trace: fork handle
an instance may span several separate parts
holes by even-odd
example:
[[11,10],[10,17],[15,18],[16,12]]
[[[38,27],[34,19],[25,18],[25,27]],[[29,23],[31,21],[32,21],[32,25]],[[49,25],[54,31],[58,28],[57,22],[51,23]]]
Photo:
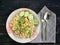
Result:
[[47,23],[46,21],[45,32],[45,39],[47,42]]
[[44,35],[44,41],[47,41],[47,22],[45,20],[44,25],[44,29],[43,34],[44,32],[43,37]]

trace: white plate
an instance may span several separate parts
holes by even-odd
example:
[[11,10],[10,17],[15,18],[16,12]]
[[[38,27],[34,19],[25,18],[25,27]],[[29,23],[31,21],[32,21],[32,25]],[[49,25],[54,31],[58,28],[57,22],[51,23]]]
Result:
[[[17,42],[21,43],[25,43],[30,42],[35,39],[40,32],[41,32],[41,27],[40,20],[35,12],[30,9],[26,8],[22,8],[15,10],[11,13],[7,19],[6,26],[7,32],[11,39],[12,39]],[[23,39],[17,38],[14,36],[12,31],[9,27],[9,23],[13,16],[15,16],[15,13],[16,15],[19,11],[23,11],[21,10],[29,10],[30,12],[34,14],[34,17],[35,15],[39,22],[38,28],[37,26],[36,33],[34,34],[35,35],[30,38],[28,39]]]

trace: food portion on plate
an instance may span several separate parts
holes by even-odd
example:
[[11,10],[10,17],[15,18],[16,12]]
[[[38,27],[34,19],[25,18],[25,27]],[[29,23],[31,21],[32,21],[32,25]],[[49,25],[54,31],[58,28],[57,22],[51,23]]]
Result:
[[20,11],[16,14],[15,15],[10,21],[9,24],[10,27],[13,32],[14,35],[19,38],[31,38],[31,37],[34,33],[35,32],[37,27],[39,23],[39,22],[35,16],[34,15],[34,14],[27,10],[23,10],[21,11]]

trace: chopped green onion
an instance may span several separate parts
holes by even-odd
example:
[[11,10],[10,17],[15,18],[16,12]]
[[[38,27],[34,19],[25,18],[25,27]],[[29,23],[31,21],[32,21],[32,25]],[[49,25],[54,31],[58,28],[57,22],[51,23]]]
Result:
[[22,11],[18,14],[21,16],[24,16],[24,11]]
[[29,36],[30,38],[32,34],[32,30],[30,30],[28,34],[29,34]]
[[24,18],[25,16],[26,18],[29,14],[29,12],[25,12]]
[[31,20],[33,19],[33,15],[31,14],[29,14],[28,19]]
[[19,30],[19,25],[16,25],[16,30]]
[[24,17],[20,17],[18,21],[19,23],[23,24],[25,22]]
[[38,20],[36,19],[34,19],[34,25],[38,26],[36,25],[38,25]]
[[21,29],[21,32],[25,32],[27,29],[28,31],[28,27],[25,27]]

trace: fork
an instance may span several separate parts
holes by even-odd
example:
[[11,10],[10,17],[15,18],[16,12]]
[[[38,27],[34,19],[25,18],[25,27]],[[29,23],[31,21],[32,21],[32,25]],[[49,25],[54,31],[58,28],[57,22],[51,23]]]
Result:
[[41,32],[42,41],[47,41],[47,22],[49,18],[48,12],[47,12],[43,15],[41,15],[41,17],[42,27],[45,29],[41,30]]

